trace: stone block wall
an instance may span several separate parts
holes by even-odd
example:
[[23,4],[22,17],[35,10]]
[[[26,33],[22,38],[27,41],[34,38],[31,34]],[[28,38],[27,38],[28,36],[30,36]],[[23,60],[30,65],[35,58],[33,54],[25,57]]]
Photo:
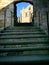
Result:
[[48,30],[47,23],[47,19],[46,12],[42,11],[44,12],[41,12],[40,24],[41,30],[42,28],[44,32],[45,31],[48,35]]
[[4,28],[4,12],[2,11],[0,11],[0,30],[3,26]]
[[[2,20],[2,26],[0,26],[0,28],[4,28],[4,24],[5,22],[5,27],[11,26],[15,25],[13,24],[14,22],[14,4],[12,3],[9,5],[4,9],[0,11],[0,25]],[[4,16],[5,14],[5,9],[6,11],[6,17]],[[4,19],[5,17],[5,21],[4,23]]]
[[13,17],[14,13],[14,5],[12,4],[11,3],[8,7],[7,11],[6,12],[6,27],[9,26],[13,26],[14,20],[14,15]]
[[[47,22],[47,16],[46,11],[43,7],[40,11],[39,9],[37,10],[36,11],[36,16],[34,17],[34,21],[35,25],[39,27],[44,31],[45,31],[46,34],[48,34],[48,29]],[[49,14],[48,12],[48,16],[49,17]],[[48,20],[49,20],[49,18],[48,17]]]
[[[46,11],[44,10],[44,8],[41,8],[41,9],[39,8],[38,7],[40,4],[37,2],[38,0],[31,0],[33,2],[34,5],[34,7],[36,11],[36,15],[34,15],[34,24],[37,25],[39,27],[39,23],[40,23],[40,28],[43,29],[46,33],[49,33],[47,32],[48,31],[48,26],[47,26],[47,16],[46,16]],[[11,3],[9,6],[7,6],[7,8],[6,8],[6,23],[5,23],[5,27],[8,27],[8,26],[14,26],[14,3]],[[3,26],[2,27],[4,27],[4,10],[1,11],[0,13],[0,20],[2,20],[3,23]],[[49,24],[49,12],[48,12],[48,24]],[[48,5],[48,11],[49,11],[49,5]],[[39,11],[40,11],[40,17],[39,17]],[[15,0],[15,1],[18,1],[18,0]],[[27,1],[30,1],[30,0]],[[39,18],[40,18],[40,19]],[[12,22],[11,22],[12,21]]]

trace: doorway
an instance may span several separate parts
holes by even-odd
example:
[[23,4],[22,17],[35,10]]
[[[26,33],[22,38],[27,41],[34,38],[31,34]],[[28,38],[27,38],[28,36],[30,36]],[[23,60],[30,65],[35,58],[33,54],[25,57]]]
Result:
[[33,3],[32,3],[28,1],[17,1],[19,2],[15,2],[14,5],[14,26],[19,25],[20,26],[21,25],[25,26],[23,25],[33,25],[34,21],[34,13],[33,15],[34,8],[33,10],[34,6],[33,8]]

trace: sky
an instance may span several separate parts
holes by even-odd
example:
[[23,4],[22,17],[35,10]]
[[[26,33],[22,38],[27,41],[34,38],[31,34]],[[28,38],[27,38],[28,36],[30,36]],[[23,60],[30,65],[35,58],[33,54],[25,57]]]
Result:
[[16,4],[17,8],[17,17],[20,17],[20,11],[22,8],[26,8],[30,3],[25,2],[21,2],[21,3]]

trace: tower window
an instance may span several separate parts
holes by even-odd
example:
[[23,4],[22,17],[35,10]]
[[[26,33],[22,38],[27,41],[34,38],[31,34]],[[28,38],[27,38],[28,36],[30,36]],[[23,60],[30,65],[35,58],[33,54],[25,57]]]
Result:
[[29,11],[31,8],[32,7],[29,7]]
[[26,12],[26,16],[27,18],[27,14]]

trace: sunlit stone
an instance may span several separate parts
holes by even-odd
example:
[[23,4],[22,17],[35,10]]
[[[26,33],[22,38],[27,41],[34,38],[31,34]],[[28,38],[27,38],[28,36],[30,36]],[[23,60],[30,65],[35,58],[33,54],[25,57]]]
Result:
[[0,10],[8,5],[14,1],[15,0],[0,0]]

